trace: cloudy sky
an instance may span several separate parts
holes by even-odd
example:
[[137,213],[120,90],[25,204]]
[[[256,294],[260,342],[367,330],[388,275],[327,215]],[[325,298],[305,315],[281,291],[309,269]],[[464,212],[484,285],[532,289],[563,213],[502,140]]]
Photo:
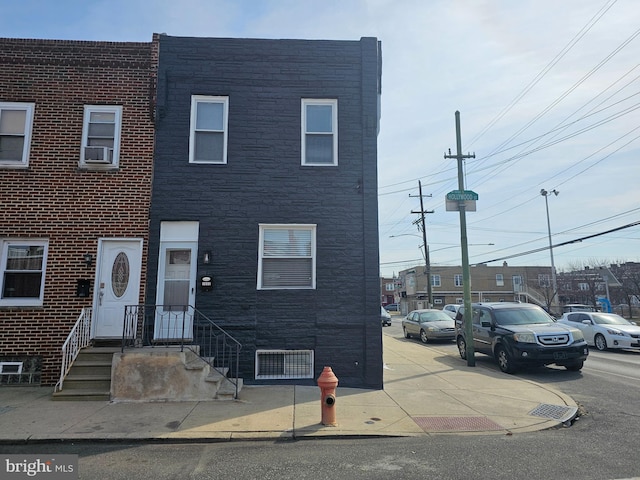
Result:
[[471,263],[495,261],[489,265],[550,265],[544,190],[561,192],[548,198],[553,245],[580,239],[584,241],[553,248],[555,263],[560,270],[603,262],[640,261],[640,226],[630,226],[640,221],[640,24],[638,0],[326,0],[322,2],[299,0],[25,0],[0,3],[0,33],[1,37],[121,41],[150,41],[154,32],[178,36],[357,40],[370,35],[382,41],[383,69],[382,115],[378,154],[381,274],[386,276],[423,263],[421,234],[414,223],[419,217],[418,181],[422,184],[425,215],[431,265],[456,265],[460,263],[460,214],[445,210],[445,194],[458,188],[457,160],[444,158],[445,152],[456,152],[455,111],[461,111],[462,153],[476,155],[463,163],[465,188],[478,193],[477,211],[466,213]]

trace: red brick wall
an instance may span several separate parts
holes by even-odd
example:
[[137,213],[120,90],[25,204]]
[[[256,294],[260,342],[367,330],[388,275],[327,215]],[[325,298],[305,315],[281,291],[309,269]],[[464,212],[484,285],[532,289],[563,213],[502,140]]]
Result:
[[[0,307],[0,357],[23,355],[39,355],[43,357],[42,384],[53,385],[60,375],[60,349],[83,307],[91,306],[92,298],[76,297],[76,280],[82,278],[95,279],[95,261],[89,269],[82,260],[85,253],[96,255],[99,237],[135,237],[144,239],[141,290],[144,286],[147,266],[148,220],[153,165],[155,91],[158,49],[156,38],[151,43],[128,43],[15,39],[0,39],[0,102],[35,102],[35,111],[28,169],[0,169],[0,238],[46,238],[49,242],[43,306],[35,308],[19,307]],[[123,109],[119,169],[111,172],[86,171],[78,168],[81,143],[84,106],[90,104],[121,105]],[[145,297],[140,291],[140,302]]]

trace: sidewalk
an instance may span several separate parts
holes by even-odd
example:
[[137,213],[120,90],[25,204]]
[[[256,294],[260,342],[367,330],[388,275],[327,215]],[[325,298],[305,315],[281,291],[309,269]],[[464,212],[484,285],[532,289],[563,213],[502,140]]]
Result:
[[52,389],[45,387],[0,387],[0,443],[39,442],[58,440],[71,441],[117,440],[212,441],[255,439],[283,439],[317,437],[353,437],[416,436],[446,434],[514,434],[551,428],[571,419],[576,415],[577,405],[570,397],[554,389],[480,366],[468,367],[464,361],[438,349],[438,345],[424,345],[383,334],[384,360],[384,390],[368,390],[338,387],[336,406],[337,427],[321,425],[320,392],[317,386],[244,386],[236,401],[139,403],[113,403],[102,401],[75,402],[51,400]]

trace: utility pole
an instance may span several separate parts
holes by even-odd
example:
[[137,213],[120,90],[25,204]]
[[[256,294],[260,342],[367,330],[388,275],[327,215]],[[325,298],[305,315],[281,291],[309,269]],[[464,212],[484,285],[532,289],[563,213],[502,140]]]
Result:
[[[427,288],[428,308],[432,308],[433,304],[432,284],[431,277],[431,269],[429,251],[426,235],[425,213],[434,213],[434,210],[426,211],[424,210],[422,189],[421,184],[421,180],[419,183],[420,212],[413,211],[410,213],[417,213],[421,214],[421,220],[423,241],[425,252],[425,261],[427,281]],[[428,197],[432,195],[424,195]]]
[[[464,327],[466,343],[467,366],[475,366],[475,353],[473,345],[472,315],[471,300],[470,276],[467,237],[465,199],[458,199],[458,207],[460,219],[461,244],[462,254],[463,282],[464,308]],[[456,136],[456,154],[452,156],[449,149],[449,155],[445,154],[443,158],[454,158],[457,160],[458,175],[458,192],[464,192],[463,160],[469,158],[475,158],[475,154],[462,155],[462,145],[460,123],[460,112],[456,110],[455,114]]]

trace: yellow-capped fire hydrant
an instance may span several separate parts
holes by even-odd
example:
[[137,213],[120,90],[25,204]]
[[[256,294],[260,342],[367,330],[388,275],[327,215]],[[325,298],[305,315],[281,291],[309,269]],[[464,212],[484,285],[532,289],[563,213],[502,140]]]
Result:
[[332,371],[331,367],[325,366],[320,376],[317,380],[317,383],[321,390],[321,402],[322,424],[333,426],[337,425],[336,418],[336,388],[338,384],[338,379]]

